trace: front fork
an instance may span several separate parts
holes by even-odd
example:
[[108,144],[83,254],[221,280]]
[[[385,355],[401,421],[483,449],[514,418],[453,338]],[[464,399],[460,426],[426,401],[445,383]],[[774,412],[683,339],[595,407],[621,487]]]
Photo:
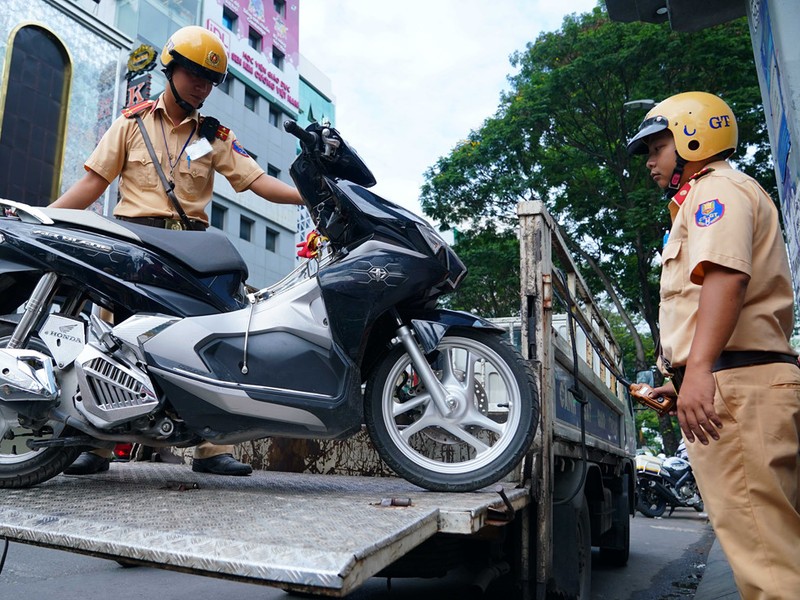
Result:
[[43,314],[48,311],[55,291],[59,281],[59,276],[52,272],[44,274],[37,284],[30,298],[26,303],[24,312],[18,324],[14,330],[6,348],[13,349],[23,348],[27,343],[35,326],[40,320]]
[[435,372],[426,359],[411,330],[395,311],[394,316],[398,324],[397,335],[410,358],[416,372],[419,376],[437,408],[442,415],[449,415],[457,405],[457,400],[451,396],[436,376]]

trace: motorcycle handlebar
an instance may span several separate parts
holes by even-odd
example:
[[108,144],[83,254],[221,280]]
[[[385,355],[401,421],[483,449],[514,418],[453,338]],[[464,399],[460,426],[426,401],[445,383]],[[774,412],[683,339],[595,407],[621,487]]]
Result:
[[292,120],[286,120],[284,123],[284,130],[296,137],[305,145],[312,147],[316,144],[317,138],[316,134],[305,130]]

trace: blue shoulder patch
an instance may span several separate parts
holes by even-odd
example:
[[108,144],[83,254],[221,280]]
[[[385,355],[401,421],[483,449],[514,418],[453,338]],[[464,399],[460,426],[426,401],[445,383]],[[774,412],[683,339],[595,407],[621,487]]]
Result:
[[725,206],[717,198],[700,204],[695,215],[695,222],[700,227],[707,227],[722,219],[725,212]]
[[243,147],[238,144],[237,140],[232,141],[232,149],[236,152],[246,157],[249,157],[249,155]]

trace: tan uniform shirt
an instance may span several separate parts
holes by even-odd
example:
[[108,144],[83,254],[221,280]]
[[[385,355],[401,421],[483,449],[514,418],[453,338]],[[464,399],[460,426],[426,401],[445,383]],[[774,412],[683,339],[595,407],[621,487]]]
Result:
[[[199,115],[196,110],[175,127],[166,112],[162,95],[153,107],[140,113],[156,154],[167,178],[175,183],[175,192],[189,218],[208,223],[205,207],[211,201],[215,171],[223,175],[237,192],[243,191],[264,172],[236,141],[234,133],[221,126],[211,145],[212,151],[199,158],[189,161],[185,148],[198,141]],[[179,218],[177,213],[168,199],[135,119],[122,116],[115,120],[83,167],[93,171],[111,183],[118,175],[121,200],[114,210],[114,216]]]
[[777,209],[767,194],[755,180],[743,173],[732,169],[726,161],[719,161],[708,165],[713,171],[692,182],[689,191],[672,201],[683,201],[673,218],[673,225],[662,254],[660,321],[662,350],[674,367],[686,364],[695,330],[701,287],[704,275],[702,263],[707,262],[737,270],[750,276],[743,307],[734,331],[725,350],[759,350],[795,354],[788,342],[793,328],[793,293],[786,249],[779,225]]

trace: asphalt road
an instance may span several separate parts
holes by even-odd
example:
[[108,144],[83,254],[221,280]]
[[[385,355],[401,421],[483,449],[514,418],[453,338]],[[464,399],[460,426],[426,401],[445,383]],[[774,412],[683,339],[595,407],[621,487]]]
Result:
[[[257,585],[216,579],[149,568],[123,568],[113,561],[11,542],[0,580],[0,599],[37,600],[52,598],[63,600],[267,600],[292,598],[281,590]],[[704,516],[689,509],[680,509],[671,517],[648,519],[638,514],[631,524],[632,546],[628,567],[620,569],[604,566],[595,558],[593,565],[593,600],[667,600],[692,597],[704,567],[705,560],[714,536]],[[455,573],[447,578],[432,580],[392,580],[389,587],[385,579],[372,579],[347,598],[351,600],[393,600],[462,599],[470,596],[466,573]],[[0,555],[4,546],[0,542]]]

